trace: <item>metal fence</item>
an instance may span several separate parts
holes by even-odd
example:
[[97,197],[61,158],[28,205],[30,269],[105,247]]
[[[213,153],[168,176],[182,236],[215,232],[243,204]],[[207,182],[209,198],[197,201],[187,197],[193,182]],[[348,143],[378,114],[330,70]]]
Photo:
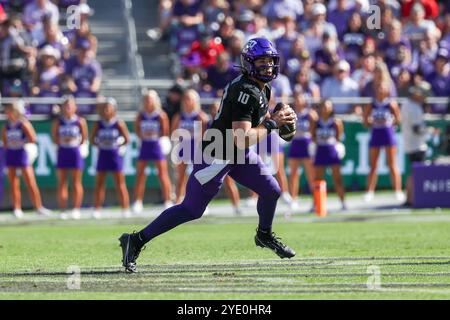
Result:
[[[63,102],[63,98],[53,97],[23,97],[19,98],[7,97],[0,97],[0,104],[11,103],[19,99],[23,100],[27,104],[42,104],[59,105]],[[333,97],[329,99],[334,103],[345,103],[357,105],[364,105],[369,104],[374,100],[371,98],[360,97],[354,98]],[[75,98],[77,104],[90,105],[98,104],[106,101],[107,97],[102,96],[97,98]],[[120,107],[120,103],[119,101],[118,112],[121,118],[123,117],[127,118],[134,117],[140,106],[140,94],[137,94],[137,101],[135,110],[129,110],[123,111]],[[450,104],[450,97],[428,97],[425,102],[428,104]],[[443,118],[450,122],[450,113],[445,114],[427,114],[426,118],[431,120],[434,119],[441,119]],[[360,116],[352,114],[343,114],[337,116],[343,119],[350,121],[360,121]],[[202,105],[206,106],[218,101],[220,101],[220,98],[202,98],[200,101]],[[29,119],[42,119],[47,117],[50,115],[31,115]],[[315,104],[319,103],[321,99],[316,99],[306,98],[307,102],[311,104]],[[392,98],[401,105],[407,100],[404,98]],[[85,116],[89,118],[97,116],[94,114]],[[287,102],[291,104],[292,100]]]

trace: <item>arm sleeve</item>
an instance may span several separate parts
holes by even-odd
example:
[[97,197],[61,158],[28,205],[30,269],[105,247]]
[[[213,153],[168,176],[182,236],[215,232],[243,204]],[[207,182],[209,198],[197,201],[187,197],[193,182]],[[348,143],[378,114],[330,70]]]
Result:
[[247,121],[252,122],[252,118],[253,110],[258,106],[256,97],[248,90],[245,89],[241,90],[234,90],[233,94],[230,96],[231,110],[231,115],[232,121]]

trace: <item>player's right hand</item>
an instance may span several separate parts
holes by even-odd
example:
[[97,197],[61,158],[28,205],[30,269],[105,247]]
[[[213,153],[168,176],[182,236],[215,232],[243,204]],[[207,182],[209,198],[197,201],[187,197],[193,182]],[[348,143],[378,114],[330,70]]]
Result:
[[283,125],[290,125],[295,124],[297,120],[297,116],[294,110],[288,106],[287,105],[280,110],[276,112],[271,115],[271,119],[275,121],[276,122],[278,127],[280,127]]

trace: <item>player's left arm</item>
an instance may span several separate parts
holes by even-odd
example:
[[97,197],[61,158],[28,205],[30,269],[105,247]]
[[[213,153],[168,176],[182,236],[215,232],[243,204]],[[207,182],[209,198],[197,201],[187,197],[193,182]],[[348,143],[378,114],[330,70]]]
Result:
[[400,109],[398,104],[396,101],[392,101],[390,104],[390,108],[394,118],[394,125],[399,125],[401,120]]
[[27,138],[29,143],[36,143],[36,133],[33,127],[29,121],[24,121],[23,124],[23,130]]
[[121,135],[122,137],[123,135],[124,140],[122,144],[119,146],[123,146],[129,143],[130,139],[129,136],[129,132],[127,127],[124,121],[120,120],[118,122],[118,128]]

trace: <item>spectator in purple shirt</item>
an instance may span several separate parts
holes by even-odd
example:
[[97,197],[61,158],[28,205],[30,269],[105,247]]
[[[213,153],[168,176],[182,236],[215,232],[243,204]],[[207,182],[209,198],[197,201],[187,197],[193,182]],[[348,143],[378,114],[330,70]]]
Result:
[[50,46],[58,50],[61,58],[65,60],[69,58],[69,54],[67,46],[67,40],[60,31],[57,24],[48,23],[44,27],[45,39],[38,45],[38,49],[41,49],[47,46]]
[[246,39],[246,43],[252,36],[253,38],[254,30],[254,25],[255,15],[253,11],[248,9],[246,9],[241,12],[236,18],[237,28],[244,32]]
[[284,16],[291,13],[295,15],[295,20],[303,14],[303,5],[301,1],[295,0],[270,0],[261,8],[261,13],[268,18],[269,22],[271,22]]
[[398,55],[398,51],[401,46],[406,46],[411,49],[410,43],[408,39],[402,37],[402,25],[398,20],[394,20],[391,25],[390,31],[388,34],[387,40],[380,43],[377,49],[379,54],[384,60],[388,67],[392,67],[396,62]]
[[[94,59],[94,55],[91,49],[90,41],[84,41],[79,44],[77,49],[78,53],[67,61],[65,68],[65,76],[68,88],[75,97],[88,98],[92,98],[97,97],[101,84],[102,73],[100,64]],[[95,111],[95,105],[78,105],[78,111],[81,113],[91,113]]]
[[447,12],[444,18],[443,30],[442,35],[442,39],[440,43],[440,46],[443,47],[448,48],[446,49],[450,50],[450,12]]
[[214,32],[218,31],[220,24],[224,19],[228,13],[229,9],[229,3],[224,0],[208,0],[206,4],[203,9],[204,15],[205,24],[208,30]]
[[242,49],[245,44],[245,36],[243,32],[239,30],[234,30],[232,37],[231,36],[229,46],[227,49],[230,54],[230,59],[232,64],[239,65],[241,64],[240,58]]
[[396,80],[399,75],[400,70],[407,68],[410,72],[412,74],[416,73],[418,69],[418,65],[419,63],[418,59],[418,55],[416,51],[412,52],[407,46],[401,45],[397,53],[397,58],[395,63],[391,66],[389,70],[394,81]]
[[321,78],[321,81],[325,80],[328,77],[332,76],[333,72],[333,68],[336,64],[340,60],[344,59],[344,53],[342,49],[339,45],[337,38],[328,34],[329,33],[324,33],[323,38],[323,47],[315,52],[315,60],[314,69]]
[[281,18],[282,24],[283,22],[284,31],[283,35],[275,40],[275,45],[283,60],[285,61],[288,57],[294,43],[298,37],[298,34],[296,30],[295,16],[291,13],[287,13]]
[[223,90],[227,83],[231,82],[232,80],[240,74],[239,70],[233,67],[230,63],[230,57],[227,52],[223,52],[217,56],[217,60],[215,65],[211,65],[207,70],[207,75],[206,80],[212,87],[215,92],[215,96],[221,96]]
[[440,30],[436,29],[437,32],[427,32],[425,36],[424,40],[422,40],[420,44],[419,55],[419,67],[423,75],[426,77],[434,71],[434,62],[437,56],[438,51],[439,47],[438,41],[440,37]]
[[228,50],[233,33],[236,29],[235,27],[235,23],[234,19],[230,16],[226,16],[219,26],[219,30],[214,34],[215,37],[219,37],[222,41],[222,43],[227,50]]
[[66,8],[73,5],[79,5],[81,1],[82,0],[56,0],[55,2],[58,6],[58,7],[62,8]]
[[305,40],[308,50],[313,57],[316,51],[322,47],[322,39],[325,33],[332,37],[337,38],[337,33],[334,25],[326,21],[326,8],[323,4],[319,3],[315,3],[312,7],[312,11],[313,17],[309,28],[304,32]]
[[361,91],[365,88],[367,84],[373,80],[373,74],[375,70],[375,56],[372,54],[367,54],[369,55],[364,55],[362,59],[361,68],[357,69],[352,73],[351,77],[357,84],[358,82],[359,90]]
[[177,0],[174,5],[173,10],[173,18],[175,22],[180,24],[185,27],[188,27],[196,25],[202,24],[204,19],[201,6],[202,6],[202,0]]
[[347,0],[337,0],[337,6],[335,10],[329,12],[327,20],[335,26],[339,40],[343,41],[342,40],[345,34],[348,24],[350,18],[354,10],[353,6],[350,6]]
[[[60,97],[60,89],[62,70],[57,61],[60,59],[60,54],[57,49],[49,45],[47,45],[40,50],[39,55],[39,63],[33,75],[33,80],[32,95],[40,97]],[[51,114],[53,110],[53,104],[48,104],[41,103],[43,104],[35,104],[31,105],[32,113],[39,114]]]
[[306,48],[303,36],[302,37],[301,33],[294,43],[288,57],[282,61],[282,68],[287,76],[293,81],[296,75],[304,65],[307,65],[309,69],[313,64],[312,59],[309,52]]
[[27,29],[33,34],[39,34],[43,29],[42,20],[46,17],[54,24],[59,24],[59,11],[57,7],[51,1],[47,0],[36,0],[30,3],[24,8],[23,19],[24,24]]
[[314,18],[313,10],[313,6],[315,2],[315,0],[303,0],[303,14],[299,17],[297,18],[298,30],[305,30],[309,28]]
[[358,61],[362,55],[363,51],[362,49],[367,35],[363,27],[362,19],[360,12],[354,11],[351,15],[348,22],[348,26],[343,36],[342,41],[342,45],[344,49],[346,59],[350,64],[353,69],[358,62]]
[[[445,48],[441,48],[438,52],[437,57],[435,61],[435,71],[430,74],[426,79],[431,85],[434,95],[440,97],[450,97],[450,62],[449,64],[450,55],[449,51]],[[433,104],[431,107],[432,111],[436,113],[446,113],[447,109],[447,104]]]
[[192,43],[199,38],[201,29],[204,21],[204,16],[202,10],[202,0],[177,0],[174,5],[172,15],[172,24],[171,37],[170,41],[173,48],[181,55],[187,53]]
[[92,52],[96,55],[98,43],[96,36],[93,35],[90,29],[90,25],[88,20],[81,20],[80,23],[80,28],[74,30],[74,32],[67,35],[69,40],[69,49],[71,53],[75,52],[78,46],[83,42],[88,41],[90,44],[90,48]]
[[425,19],[425,10],[423,6],[419,1],[413,5],[409,19],[411,20],[406,24],[403,30],[403,34],[410,39],[413,48],[418,50],[421,39],[423,40],[427,31],[435,32],[436,28],[434,21]]

